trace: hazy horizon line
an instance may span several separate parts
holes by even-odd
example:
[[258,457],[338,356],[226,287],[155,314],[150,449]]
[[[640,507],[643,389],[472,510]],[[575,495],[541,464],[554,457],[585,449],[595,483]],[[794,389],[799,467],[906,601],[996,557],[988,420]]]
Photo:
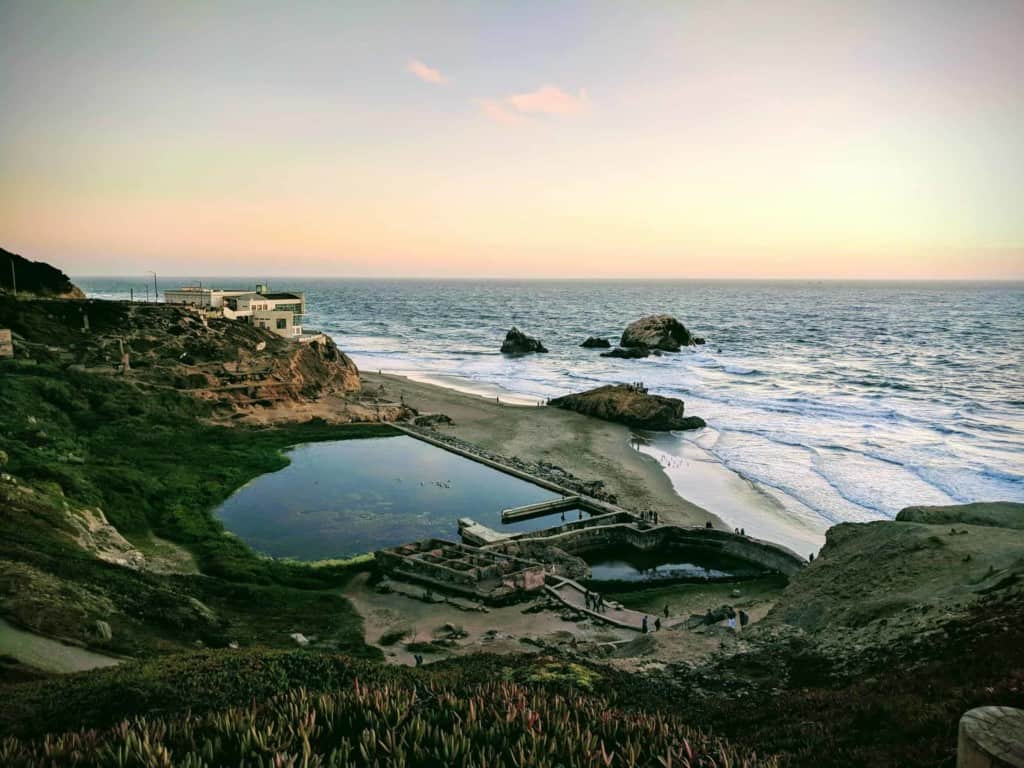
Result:
[[[193,281],[246,279],[260,282],[308,280],[345,280],[362,281],[385,280],[408,281],[468,281],[573,282],[647,282],[654,281],[679,282],[780,282],[908,283],[1024,283],[1024,277],[878,277],[860,278],[838,277],[671,277],[667,276],[623,277],[548,277],[526,276],[430,275],[268,275],[256,277],[245,275],[172,275],[162,276],[158,275],[157,280],[188,280]],[[73,281],[77,279],[126,279],[136,277],[129,274],[79,274],[70,276]],[[152,281],[152,271],[145,276],[139,275],[138,279],[148,283]]]

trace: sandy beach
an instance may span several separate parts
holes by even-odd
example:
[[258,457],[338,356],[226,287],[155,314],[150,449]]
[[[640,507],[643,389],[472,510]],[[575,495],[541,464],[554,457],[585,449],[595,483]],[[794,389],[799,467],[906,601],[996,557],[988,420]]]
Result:
[[584,480],[601,479],[625,507],[656,510],[665,521],[702,525],[710,520],[716,527],[727,527],[718,518],[702,507],[681,497],[657,460],[639,451],[631,442],[631,431],[627,427],[552,408],[501,402],[499,394],[493,399],[393,374],[365,372],[361,373],[364,395],[380,394],[382,401],[403,401],[423,413],[443,413],[451,418],[455,424],[440,429],[503,456],[550,462],[567,470]]

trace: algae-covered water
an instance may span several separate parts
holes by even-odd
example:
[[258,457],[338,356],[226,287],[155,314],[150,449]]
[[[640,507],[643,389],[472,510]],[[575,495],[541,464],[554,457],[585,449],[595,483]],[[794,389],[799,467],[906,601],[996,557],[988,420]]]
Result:
[[458,540],[458,518],[469,517],[494,529],[506,532],[537,530],[556,523],[558,515],[502,525],[501,509],[557,498],[557,494],[468,459],[405,436],[396,436],[299,445],[288,453],[291,464],[283,470],[258,477],[231,496],[216,512],[227,528],[257,550],[274,556],[308,560],[344,557],[431,537]]

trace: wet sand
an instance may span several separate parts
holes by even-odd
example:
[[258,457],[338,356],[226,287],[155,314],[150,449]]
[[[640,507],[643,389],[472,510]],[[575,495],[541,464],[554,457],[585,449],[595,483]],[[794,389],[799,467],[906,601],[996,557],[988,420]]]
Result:
[[422,413],[442,413],[453,419],[454,425],[437,429],[504,456],[552,463],[585,480],[603,479],[608,490],[616,495],[621,505],[632,509],[657,511],[665,522],[700,525],[710,521],[718,528],[728,527],[704,508],[681,497],[656,459],[637,450],[631,443],[631,430],[626,427],[554,408],[499,402],[500,394],[493,399],[398,375],[362,372],[364,394],[380,394],[382,400],[394,402],[402,400]]

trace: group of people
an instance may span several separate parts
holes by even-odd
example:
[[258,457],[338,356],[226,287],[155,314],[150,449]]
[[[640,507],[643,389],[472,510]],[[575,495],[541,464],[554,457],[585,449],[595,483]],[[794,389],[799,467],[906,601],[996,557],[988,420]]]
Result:
[[738,527],[733,529],[735,534],[745,536],[745,528],[742,528]]
[[604,613],[607,605],[602,596],[598,593],[587,590],[585,592],[585,601],[587,609],[600,613]]
[[657,524],[659,521],[659,512],[652,510],[645,510],[640,513],[642,520],[648,522]]
[[629,390],[635,392],[639,394],[647,394],[648,390],[644,385],[643,382],[637,381],[639,382],[632,382],[626,385]]
[[[641,631],[645,634],[649,632],[649,617],[645,614],[642,619],[641,627]],[[654,627],[655,631],[660,631],[662,624],[660,617],[656,617],[654,621]],[[666,606],[665,610],[667,619],[668,613],[668,607]]]

